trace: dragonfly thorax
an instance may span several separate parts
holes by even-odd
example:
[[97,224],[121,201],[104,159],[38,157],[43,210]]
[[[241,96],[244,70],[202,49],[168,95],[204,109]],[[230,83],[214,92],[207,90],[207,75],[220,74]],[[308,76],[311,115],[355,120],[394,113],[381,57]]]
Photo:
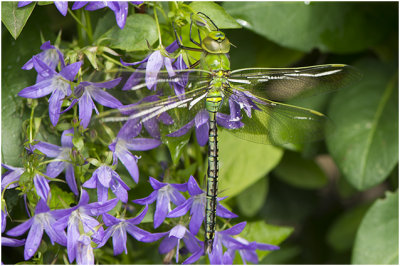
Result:
[[212,54],[205,52],[204,54],[203,52],[202,61],[201,59],[203,69],[205,69],[212,72],[217,72],[221,70],[225,70],[226,71],[230,70],[230,62],[228,57],[227,54]]

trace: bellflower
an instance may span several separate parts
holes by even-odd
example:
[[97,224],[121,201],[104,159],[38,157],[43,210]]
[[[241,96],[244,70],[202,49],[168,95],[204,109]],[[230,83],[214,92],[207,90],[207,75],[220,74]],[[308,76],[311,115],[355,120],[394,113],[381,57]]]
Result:
[[1,175],[1,191],[3,191],[7,186],[7,189],[11,189],[16,187],[19,185],[17,181],[18,181],[20,177],[25,171],[25,169],[24,168],[14,167],[4,164],[1,164],[3,168],[7,169],[8,171]]
[[104,106],[112,108],[117,108],[122,106],[121,102],[110,94],[102,89],[103,88],[109,89],[113,88],[119,84],[121,77],[113,80],[101,83],[85,82],[81,82],[75,89],[74,94],[79,95],[79,99],[74,99],[71,104],[64,112],[70,110],[78,101],[79,109],[79,119],[81,120],[80,124],[85,128],[87,128],[89,124],[92,114],[93,108],[98,115],[99,113],[93,101],[93,100]]
[[43,97],[51,93],[52,94],[49,100],[49,114],[51,122],[55,126],[59,119],[62,102],[65,96],[69,96],[71,93],[70,81],[73,81],[81,66],[83,62],[77,62],[69,65],[64,68],[58,73],[52,69],[41,60],[35,56],[31,59],[33,60],[33,64],[36,70],[41,77],[41,81],[32,86],[25,88],[17,94],[21,97],[28,98],[38,98]]
[[[147,131],[152,137],[156,139],[160,139],[161,137],[159,127],[159,122],[160,122],[166,125],[170,125],[173,124],[173,119],[165,112],[164,112],[159,115],[155,117],[146,120],[146,121],[142,122],[143,125]],[[143,99],[136,103],[124,106],[125,107],[120,108],[122,114],[127,115],[134,115],[135,111],[135,107],[143,103],[149,103],[154,102],[160,100],[159,96],[155,95],[151,95],[143,98]]]
[[[203,222],[205,217],[206,193],[202,190],[200,188],[194,177],[191,175],[187,184],[188,190],[190,197],[183,203],[170,212],[167,216],[169,218],[174,218],[182,216],[186,214],[190,210],[191,219],[189,225],[190,232],[196,235],[198,232]],[[216,212],[217,216],[225,218],[234,218],[238,216],[225,208],[218,202]]]
[[[164,65],[170,77],[175,76],[175,73],[172,64],[172,59],[168,57],[163,56],[159,50],[156,50],[144,59],[140,61],[132,63],[127,63],[121,60],[120,60],[123,65],[127,66],[131,66],[140,65],[137,71],[134,72],[128,79],[126,83],[123,88],[123,90],[130,90],[141,82],[143,78],[143,74],[141,71],[146,67],[145,79],[145,83],[149,90],[155,90],[157,82],[157,77],[159,72]],[[179,47],[176,41],[175,41],[165,48],[168,53],[171,53],[178,49]]]
[[[89,11],[93,11],[96,10],[106,7],[110,8],[115,14],[116,22],[117,20],[117,25],[122,29],[123,29],[126,23],[126,21],[128,13],[128,2],[122,1],[95,1],[91,2],[87,1],[83,1],[81,2],[77,2],[76,1],[71,10],[75,10],[81,8],[86,5],[85,9]],[[131,1],[132,4],[138,5],[144,2],[142,1]]]
[[148,138],[135,138],[141,133],[142,125],[133,119],[127,121],[121,129],[117,135],[116,139],[109,145],[109,149],[113,152],[113,156],[114,164],[116,164],[118,158],[126,168],[135,182],[138,183],[139,179],[139,172],[138,168],[137,163],[138,158],[132,154],[129,150],[143,151],[152,149],[157,147],[161,144],[160,140]]
[[[103,237],[104,231],[99,222],[90,216],[97,216],[105,213],[113,209],[118,202],[116,198],[101,203],[99,202],[89,203],[89,196],[87,192],[82,189],[80,201],[77,206],[65,210],[64,216],[57,220],[53,227],[57,230],[64,230],[67,226],[67,248],[69,260],[71,264],[79,254],[81,252],[78,240],[82,234],[93,233],[92,237],[95,242],[99,243]],[[84,232],[80,232],[80,226]],[[87,248],[86,246],[81,248]]]
[[21,246],[25,244],[25,239],[21,240],[4,237],[3,234],[6,228],[6,218],[7,216],[6,211],[2,210],[1,211],[1,220],[2,218],[1,225],[1,231],[2,235],[1,240],[1,245],[4,246],[16,247]]
[[[259,260],[255,252],[256,249],[267,250],[275,250],[280,248],[277,246],[253,242],[250,243],[242,238],[239,239],[231,237],[241,233],[246,225],[246,221],[241,223],[237,224],[226,230],[222,231],[216,231],[213,246],[212,252],[208,254],[209,258],[211,264],[232,264],[234,257],[234,252],[238,250],[245,264],[245,260],[248,260],[252,262]],[[224,246],[228,249],[225,253],[222,246]]]
[[40,244],[43,234],[43,230],[46,232],[50,239],[53,246],[55,241],[60,244],[65,246],[67,243],[67,239],[64,230],[55,230],[53,225],[58,218],[65,214],[65,210],[57,210],[51,211],[43,199],[40,199],[35,209],[35,215],[31,218],[25,222],[13,228],[7,232],[8,235],[13,236],[18,236],[24,234],[30,228],[25,244],[24,255],[24,259],[27,260],[31,258],[36,252]]
[[157,200],[155,213],[154,216],[154,228],[159,227],[165,219],[167,215],[171,210],[171,201],[177,206],[181,205],[185,200],[184,196],[178,191],[184,192],[187,191],[187,183],[181,184],[175,184],[163,183],[151,177],[150,176],[149,181],[154,190],[149,196],[141,199],[133,200],[133,202],[141,205],[150,204]]
[[[176,247],[176,263],[178,263],[179,257],[180,245],[180,241],[183,240],[188,251],[193,254],[195,253],[199,253],[200,249],[202,252],[202,247],[201,243],[187,228],[182,225],[177,225],[170,230],[170,231],[165,233],[165,238],[161,242],[159,248],[159,253],[164,254],[169,252]],[[191,260],[196,260],[195,258],[191,258]]]
[[123,182],[119,175],[107,165],[103,165],[96,169],[91,178],[85,182],[82,186],[88,188],[97,188],[98,202],[103,202],[107,201],[108,197],[108,191],[111,187],[111,190],[115,195],[118,199],[125,203],[127,202],[128,198],[128,194],[127,190],[130,190],[129,186]]
[[70,136],[74,133],[73,128],[64,131],[61,137],[61,147],[50,143],[40,141],[40,142],[34,145],[34,147],[46,155],[46,156],[58,159],[59,161],[52,162],[48,164],[46,171],[46,175],[50,177],[57,177],[65,168],[66,174],[66,179],[67,183],[71,190],[75,195],[78,195],[78,191],[75,178],[74,169],[73,165],[69,162],[72,149],[73,145],[72,140],[73,136]]
[[146,237],[150,240],[155,241],[154,236],[152,239],[152,234],[144,230],[137,227],[136,225],[140,224],[147,212],[148,207],[147,204],[142,212],[134,218],[128,219],[121,218],[119,219],[115,217],[108,214],[103,214],[103,221],[108,227],[105,232],[102,240],[99,244],[98,248],[102,247],[107,242],[110,237],[112,237],[113,241],[114,255],[118,255],[125,251],[125,254],[127,254],[127,249],[126,245],[127,237],[127,232],[133,237],[139,241]]
[[[34,62],[33,58],[35,57],[39,59],[44,63],[49,66],[49,68],[55,70],[59,62],[61,63],[61,68],[65,68],[64,58],[62,53],[59,49],[52,45],[51,45],[50,41],[46,41],[48,42],[43,43],[40,48],[40,49],[44,51],[40,53],[31,58],[27,63],[26,62],[22,68],[22,69],[27,70],[31,70],[34,66]],[[36,83],[40,82],[44,78],[39,74],[38,73]]]
[[[68,1],[54,1],[54,4],[60,13],[65,17],[68,11]],[[19,9],[21,7],[23,7],[33,2],[34,1],[19,1],[18,5]]]

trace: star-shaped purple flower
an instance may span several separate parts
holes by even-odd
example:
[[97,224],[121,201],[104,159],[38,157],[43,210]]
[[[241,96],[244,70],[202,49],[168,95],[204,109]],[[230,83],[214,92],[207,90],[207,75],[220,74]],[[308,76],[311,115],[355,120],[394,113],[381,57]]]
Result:
[[[142,70],[146,68],[145,77],[145,84],[150,90],[154,90],[156,87],[158,73],[164,65],[170,77],[175,76],[174,69],[172,65],[172,59],[168,57],[163,56],[159,50],[156,50],[144,59],[140,61],[132,63],[127,63],[121,60],[120,60],[123,65],[127,66],[131,66],[140,65],[136,71],[129,77],[126,83],[123,88],[123,90],[130,90],[137,85],[142,82],[143,78],[143,74]],[[175,41],[165,48],[168,53],[171,53],[178,49],[179,47],[176,41]]]
[[93,108],[98,115],[99,113],[93,101],[93,100],[104,106],[112,108],[117,108],[122,106],[121,102],[106,91],[102,90],[103,88],[108,89],[113,88],[119,84],[121,77],[116,79],[100,83],[86,82],[82,82],[74,89],[74,94],[78,96],[78,99],[74,99],[71,104],[64,112],[68,111],[70,109],[78,102],[79,108],[79,119],[81,120],[80,124],[85,128],[87,128],[89,124],[92,114]]
[[[213,246],[212,252],[208,254],[209,258],[211,264],[233,264],[234,255],[235,251],[239,251],[245,265],[246,260],[256,263],[258,262],[258,258],[255,252],[256,249],[267,250],[275,250],[280,248],[273,245],[265,244],[254,242],[249,242],[243,238],[233,237],[241,233],[246,225],[246,221],[241,223],[237,224],[226,230],[222,231],[216,231]],[[225,253],[222,246],[224,246],[228,249]]]
[[52,94],[49,100],[49,114],[51,122],[55,127],[59,119],[62,102],[65,96],[69,96],[71,94],[71,90],[70,81],[73,81],[81,66],[83,62],[77,62],[69,65],[64,68],[58,73],[37,57],[35,55],[32,59],[33,65],[38,73],[41,77],[40,79],[41,81],[32,86],[25,88],[17,94],[21,97],[28,98],[38,98],[43,97],[51,93]]
[[72,149],[73,145],[72,141],[74,129],[73,128],[64,131],[61,137],[61,147],[50,143],[40,141],[40,142],[34,145],[34,147],[46,155],[46,156],[58,159],[59,161],[51,162],[47,167],[46,171],[46,175],[50,177],[57,177],[65,168],[66,172],[66,180],[72,192],[76,195],[78,195],[78,191],[75,178],[74,169],[73,165],[69,162]]
[[60,244],[65,246],[67,244],[67,240],[66,235],[64,230],[56,230],[53,226],[56,220],[60,217],[64,215],[65,210],[55,210],[51,211],[43,199],[40,199],[35,209],[35,215],[31,218],[25,222],[13,228],[7,232],[8,235],[13,236],[17,236],[21,235],[30,229],[26,240],[24,252],[24,259],[27,260],[31,258],[36,252],[40,244],[43,234],[43,230],[46,232],[50,239],[53,246],[55,241]]
[[141,199],[133,200],[133,202],[141,205],[150,204],[157,200],[155,213],[154,216],[154,228],[160,226],[165,219],[167,215],[171,210],[171,201],[177,206],[181,205],[185,200],[184,196],[178,191],[184,192],[187,191],[187,183],[181,184],[175,184],[163,183],[151,177],[150,176],[149,181],[154,190],[149,196]]
[[[64,58],[62,53],[59,49],[52,45],[51,45],[50,41],[46,41],[48,42],[43,43],[40,48],[40,49],[44,51],[40,53],[31,58],[27,63],[26,62],[22,68],[22,69],[27,70],[31,70],[34,66],[34,62],[33,58],[35,57],[39,59],[44,63],[49,66],[49,68],[55,70],[59,62],[61,63],[61,68],[65,68]],[[39,75],[38,73],[36,83],[40,82],[43,78],[40,74]]]
[[[187,184],[188,190],[190,197],[183,203],[170,212],[167,216],[169,218],[174,218],[182,216],[186,214],[190,210],[191,219],[189,225],[190,232],[196,235],[198,232],[203,222],[205,217],[205,213],[206,193],[202,190],[200,188],[194,177],[191,175]],[[217,206],[216,215],[225,218],[234,218],[238,216],[225,208],[218,202]]]
[[116,198],[102,203],[99,202],[89,203],[89,196],[87,192],[82,189],[80,201],[77,206],[64,210],[64,214],[54,225],[55,230],[64,230],[67,226],[67,248],[69,261],[72,263],[80,251],[78,241],[81,235],[79,228],[83,228],[84,233],[93,233],[92,238],[95,242],[99,243],[103,237],[104,231],[99,222],[91,216],[98,216],[107,212],[114,208],[118,201]]
[[139,179],[139,172],[138,168],[137,163],[138,158],[132,154],[129,150],[143,151],[152,149],[157,147],[161,144],[160,140],[148,138],[136,138],[140,133],[142,129],[142,125],[133,119],[127,121],[121,129],[118,134],[115,140],[109,145],[109,149],[113,152],[113,157],[114,163],[116,165],[118,158],[126,168],[135,182],[138,183]]
[[127,232],[133,237],[139,241],[141,241],[144,237],[151,238],[152,234],[144,230],[137,227],[136,225],[140,224],[147,212],[148,206],[146,205],[142,212],[134,218],[128,219],[121,218],[117,218],[108,214],[103,214],[103,220],[106,226],[108,226],[105,232],[102,240],[98,247],[99,248],[103,246],[107,242],[110,237],[112,237],[113,241],[114,255],[118,255],[125,251],[125,254],[127,254],[126,242],[127,240]]
[[96,169],[91,178],[85,182],[82,186],[88,188],[97,188],[98,202],[102,202],[107,201],[108,197],[108,191],[111,187],[111,190],[115,195],[118,199],[125,203],[127,202],[128,198],[128,194],[127,190],[130,190],[129,186],[123,182],[118,173],[113,170],[108,165],[103,165]]

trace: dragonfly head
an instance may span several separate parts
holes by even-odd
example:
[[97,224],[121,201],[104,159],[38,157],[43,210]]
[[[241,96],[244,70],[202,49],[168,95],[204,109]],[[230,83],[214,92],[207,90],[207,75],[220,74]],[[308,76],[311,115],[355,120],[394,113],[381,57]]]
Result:
[[209,53],[228,53],[230,49],[230,43],[223,32],[222,32],[218,30],[216,31],[212,31],[203,39],[202,44],[202,48]]

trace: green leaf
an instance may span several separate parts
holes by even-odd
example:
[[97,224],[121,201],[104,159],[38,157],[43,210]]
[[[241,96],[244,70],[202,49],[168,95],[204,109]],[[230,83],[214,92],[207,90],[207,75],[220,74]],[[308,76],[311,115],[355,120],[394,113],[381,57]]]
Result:
[[75,199],[75,195],[71,192],[67,192],[63,190],[56,185],[50,182],[50,186],[51,196],[49,205],[50,209],[62,209],[69,208],[72,204],[76,202]]
[[241,28],[241,25],[236,22],[234,18],[233,18],[226,12],[224,8],[217,4],[213,2],[199,1],[195,1],[190,4],[190,7],[194,9],[197,12],[202,12],[206,14],[220,29],[226,29]]
[[162,142],[166,144],[170,152],[172,160],[174,165],[177,165],[181,156],[182,152],[182,150],[186,145],[189,141],[191,133],[190,135],[189,133],[179,137],[162,137]]
[[240,211],[244,216],[251,217],[255,215],[262,208],[265,203],[267,197],[268,189],[268,178],[266,177],[261,179],[239,194],[236,198],[237,203]]
[[363,204],[365,205],[358,206],[345,212],[338,217],[333,223],[329,229],[326,237],[327,243],[337,251],[339,252],[343,252],[352,248],[355,238],[357,230],[365,214],[370,206],[370,204]]
[[[268,224],[263,221],[257,221],[255,222],[248,222],[245,228],[240,236],[244,238],[250,242],[254,241],[267,244],[278,245],[290,236],[294,230],[292,227],[277,226]],[[266,251],[256,250],[260,261],[268,254],[272,251]]]
[[399,245],[398,241],[399,231],[398,225],[399,221],[398,216],[398,191],[394,193],[386,192],[386,199],[378,199],[372,206],[365,215],[357,233],[352,255],[352,264],[398,264]]
[[289,151],[285,151],[285,153],[280,163],[276,168],[274,172],[278,178],[285,182],[294,186],[306,189],[318,189],[323,187],[328,183],[328,178],[322,170],[316,163],[314,160],[306,159],[302,157],[300,153],[293,152]]
[[398,162],[398,94],[396,81],[393,77],[393,71],[387,66],[375,60],[364,60],[356,64],[364,75],[364,79],[353,87],[339,91],[334,97],[329,108],[328,115],[333,121],[335,125],[335,131],[327,136],[327,145],[332,156],[347,180],[356,188],[360,190],[365,190],[380,183],[387,177]]
[[33,10],[35,6],[35,2],[24,7],[18,8],[18,1],[6,2],[6,1],[1,3],[1,15],[2,21],[14,39],[17,39],[25,25]]
[[264,145],[243,140],[235,137],[226,130],[221,130],[219,134],[219,146],[220,164],[219,168],[220,172],[219,191],[223,191],[223,196],[233,197],[246,189],[270,172],[279,162],[283,154],[282,149],[271,145]]
[[109,43],[110,48],[124,50],[129,52],[136,51],[141,51],[149,49],[146,42],[147,39],[150,45],[154,44],[158,38],[157,29],[155,21],[152,17],[146,14],[134,14],[127,17],[126,26],[122,29],[115,25],[112,29],[107,32],[101,37],[107,38]]
[[392,26],[390,23],[396,23],[397,19],[396,12],[392,12],[391,9],[397,9],[396,5],[382,5],[359,3],[342,3],[334,2],[330,3],[314,2],[307,4],[303,2],[252,2],[224,2],[223,6],[229,14],[236,18],[241,25],[283,46],[307,52],[317,48],[325,52],[347,53],[361,51],[367,49],[373,45],[378,43],[389,33]]

